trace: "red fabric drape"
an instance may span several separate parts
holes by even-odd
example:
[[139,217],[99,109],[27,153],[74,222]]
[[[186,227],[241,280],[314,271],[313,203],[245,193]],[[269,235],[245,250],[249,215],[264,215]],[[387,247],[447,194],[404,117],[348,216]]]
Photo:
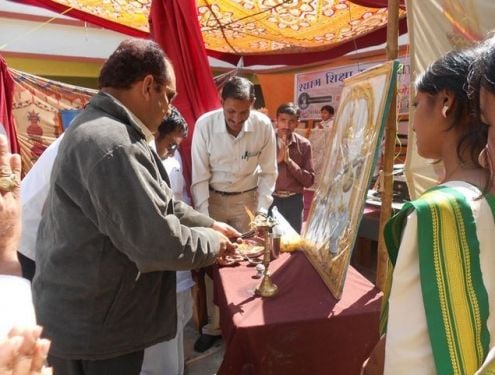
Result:
[[[388,7],[388,0],[349,0],[353,3],[364,7],[378,8],[381,8]],[[400,7],[405,9],[406,8],[405,1],[406,0],[399,0],[399,5]]]
[[12,153],[19,153],[19,145],[17,140],[17,136],[14,124],[14,121],[12,109],[14,90],[15,83],[13,78],[8,70],[7,65],[3,57],[0,54],[0,125],[3,125],[10,145],[10,149]]
[[183,142],[181,146],[186,181],[190,187],[191,159],[191,141],[195,122],[199,116],[206,112],[219,107],[220,102],[208,61],[198,20],[196,4],[194,0],[153,0],[150,17],[150,28],[153,39],[159,43],[173,64],[176,76],[178,95],[174,103],[186,120],[189,126],[189,137]]

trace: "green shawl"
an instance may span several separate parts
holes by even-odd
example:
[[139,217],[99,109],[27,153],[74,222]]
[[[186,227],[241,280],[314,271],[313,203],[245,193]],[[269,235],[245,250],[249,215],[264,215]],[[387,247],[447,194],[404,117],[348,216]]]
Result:
[[[480,248],[476,230],[476,225],[470,205],[465,196],[455,189],[445,186],[438,186],[424,193],[418,200],[406,203],[399,213],[390,219],[385,228],[384,236],[389,256],[389,275],[384,293],[384,302],[382,307],[381,330],[385,331],[393,267],[396,262],[405,221],[412,210],[416,211],[418,224],[417,233],[421,287],[428,329],[434,360],[438,374],[474,374],[480,367],[488,353],[490,338],[487,326],[489,311],[488,296],[483,283],[480,264]],[[494,215],[495,210],[495,197],[485,196]]]

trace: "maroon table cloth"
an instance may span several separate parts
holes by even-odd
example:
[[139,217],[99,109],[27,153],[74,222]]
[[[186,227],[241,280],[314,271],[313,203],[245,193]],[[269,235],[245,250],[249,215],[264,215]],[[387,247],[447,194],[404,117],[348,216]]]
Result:
[[298,252],[293,254],[283,254],[271,263],[270,269],[274,283],[278,286],[278,294],[270,298],[254,297],[254,290],[260,283],[260,279],[254,279],[255,269],[244,264],[237,267],[227,267],[214,270],[216,301],[220,309],[221,325],[226,348],[219,374],[313,374],[359,374],[362,362],[367,358],[379,338],[378,330],[381,293],[367,280],[350,266],[341,300],[337,301],[331,294],[304,254]]

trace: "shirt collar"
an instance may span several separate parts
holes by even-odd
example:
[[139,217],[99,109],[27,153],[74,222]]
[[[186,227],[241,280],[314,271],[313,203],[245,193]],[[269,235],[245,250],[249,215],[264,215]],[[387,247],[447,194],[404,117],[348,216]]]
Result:
[[136,124],[142,132],[147,142],[149,143],[154,140],[154,136],[151,132],[139,118],[131,111],[117,99],[110,94],[106,92],[104,93],[109,96],[115,103],[123,108],[129,116],[132,121],[136,123]]

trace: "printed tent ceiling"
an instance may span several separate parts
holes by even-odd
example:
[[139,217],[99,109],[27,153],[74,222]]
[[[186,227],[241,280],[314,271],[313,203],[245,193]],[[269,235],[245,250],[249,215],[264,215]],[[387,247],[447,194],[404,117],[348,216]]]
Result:
[[[276,64],[297,65],[334,58],[353,50],[382,43],[386,40],[387,0],[224,0],[220,1],[204,0],[196,0],[197,15],[208,55],[235,64],[242,55],[244,66],[257,64],[270,65]],[[148,37],[151,0],[18,0],[21,2],[44,7],[110,29],[134,36]],[[406,32],[406,12],[402,5],[400,12],[400,33]],[[152,0],[158,1],[184,1],[182,0]],[[194,17],[194,12],[189,16]]]

